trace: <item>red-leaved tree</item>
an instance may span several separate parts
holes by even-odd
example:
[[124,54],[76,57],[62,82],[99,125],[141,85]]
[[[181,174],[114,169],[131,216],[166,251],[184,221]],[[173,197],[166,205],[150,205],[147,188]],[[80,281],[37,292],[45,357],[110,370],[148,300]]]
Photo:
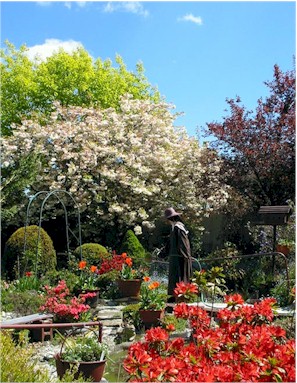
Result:
[[213,144],[220,152],[225,161],[224,176],[225,182],[233,187],[242,195],[249,198],[255,206],[285,204],[288,199],[294,200],[295,190],[295,70],[283,72],[275,64],[273,80],[264,83],[270,90],[269,96],[264,100],[258,99],[256,112],[248,111],[241,103],[240,98],[227,100],[230,110],[230,115],[223,118],[223,123],[212,122],[207,124],[207,133],[215,136],[217,140]]

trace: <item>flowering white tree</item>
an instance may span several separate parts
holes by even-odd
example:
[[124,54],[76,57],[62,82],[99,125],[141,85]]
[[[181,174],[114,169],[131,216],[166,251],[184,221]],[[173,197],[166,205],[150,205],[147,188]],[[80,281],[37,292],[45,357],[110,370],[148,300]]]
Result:
[[30,187],[30,192],[34,193],[41,190],[67,190],[73,195],[85,217],[84,227],[95,227],[98,233],[105,228],[116,225],[119,234],[128,227],[134,227],[136,233],[140,234],[143,227],[153,228],[155,219],[163,215],[163,209],[169,206],[179,207],[197,224],[208,213],[226,203],[227,191],[218,181],[220,162],[212,151],[205,147],[200,148],[197,140],[188,137],[184,129],[174,127],[173,123],[175,118],[170,111],[172,107],[165,103],[154,103],[148,100],[134,100],[130,94],[121,98],[120,110],[73,107],[63,108],[58,104],[44,127],[33,120],[24,120],[22,124],[14,127],[12,136],[2,138],[2,167],[13,167],[20,159],[33,151],[42,156],[42,165],[36,179]]

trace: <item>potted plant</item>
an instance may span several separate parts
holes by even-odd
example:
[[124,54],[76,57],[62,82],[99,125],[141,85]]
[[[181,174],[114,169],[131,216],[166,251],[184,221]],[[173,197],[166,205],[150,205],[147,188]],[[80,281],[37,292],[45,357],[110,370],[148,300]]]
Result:
[[283,255],[288,255],[295,247],[295,242],[291,240],[284,239],[280,239],[282,240],[279,240],[276,246],[276,251],[285,254]]
[[96,382],[100,382],[103,376],[108,354],[108,345],[99,341],[98,337],[95,335],[93,329],[85,334],[74,338],[66,338],[62,336],[63,340],[60,352],[54,356],[56,363],[57,373],[60,379],[62,379],[66,371],[77,366],[77,370],[74,375],[74,378],[77,379],[80,373],[86,378],[91,378]]
[[146,328],[153,326],[158,325],[164,316],[164,313],[167,300],[167,295],[162,289],[160,282],[156,281],[151,281],[150,277],[145,276],[143,279],[144,283],[141,285],[140,294],[139,315]]
[[92,307],[96,307],[98,303],[99,297],[99,289],[97,285],[98,281],[98,271],[97,266],[91,265],[89,266],[86,261],[83,260],[78,263],[79,275],[79,279],[77,285],[76,291],[80,294],[88,294],[86,298],[86,303]]
[[122,297],[135,297],[139,296],[142,281],[141,277],[143,276],[142,270],[137,270],[132,267],[133,263],[132,258],[128,257],[126,253],[122,253],[121,257],[122,259],[122,267],[119,276],[119,278],[117,282],[120,293]]

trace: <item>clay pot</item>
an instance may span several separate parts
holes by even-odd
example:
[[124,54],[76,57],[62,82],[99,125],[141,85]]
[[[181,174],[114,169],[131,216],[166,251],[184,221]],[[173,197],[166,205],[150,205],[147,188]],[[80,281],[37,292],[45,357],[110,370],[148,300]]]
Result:
[[119,290],[121,297],[138,297],[140,292],[140,289],[142,281],[141,279],[126,280],[118,279],[117,282]]
[[146,329],[151,327],[158,326],[163,318],[164,316],[164,309],[160,310],[139,310],[140,319],[141,319],[144,324]]
[[[101,382],[104,372],[106,360],[102,361],[84,362],[78,362],[79,367],[77,372],[75,373],[74,377],[76,380],[81,372],[85,378],[92,378],[94,382]],[[70,362],[61,360],[60,354],[56,354],[55,357],[57,373],[60,379],[62,379],[67,370],[71,369],[77,362]]]

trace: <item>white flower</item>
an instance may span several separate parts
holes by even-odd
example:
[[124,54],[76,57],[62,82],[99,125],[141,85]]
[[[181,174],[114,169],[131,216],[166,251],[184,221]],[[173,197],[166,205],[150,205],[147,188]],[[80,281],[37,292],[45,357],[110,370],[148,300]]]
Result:
[[142,230],[141,226],[138,225],[134,227],[134,231],[135,235],[141,235],[142,234]]

